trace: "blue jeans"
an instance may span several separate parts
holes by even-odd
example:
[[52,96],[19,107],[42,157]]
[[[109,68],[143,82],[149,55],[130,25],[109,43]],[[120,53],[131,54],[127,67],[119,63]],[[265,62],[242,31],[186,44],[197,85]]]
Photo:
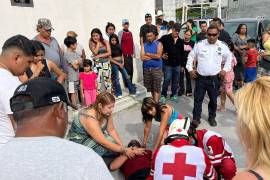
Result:
[[115,92],[115,96],[119,96],[122,95],[122,92],[119,80],[119,71],[121,72],[123,79],[125,83],[126,84],[130,94],[135,94],[136,92],[135,88],[132,84],[127,73],[126,69],[124,68],[125,67],[121,68],[117,65],[115,64],[113,64],[111,65],[113,77],[113,84]]
[[166,98],[167,94],[168,86],[169,86],[171,82],[171,89],[172,93],[171,96],[176,95],[178,87],[179,78],[180,74],[180,66],[176,66],[174,67],[165,65],[163,69],[164,71],[164,79],[162,89],[161,95],[165,96]]

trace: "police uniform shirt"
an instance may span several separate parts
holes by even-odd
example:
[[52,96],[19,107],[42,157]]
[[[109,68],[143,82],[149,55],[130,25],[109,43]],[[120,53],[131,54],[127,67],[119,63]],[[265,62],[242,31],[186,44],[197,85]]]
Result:
[[232,58],[230,50],[224,42],[217,40],[215,44],[210,44],[206,38],[205,40],[199,41],[195,46],[191,52],[189,53],[188,60],[186,67],[189,72],[193,70],[194,65],[196,60],[197,67],[197,71],[200,75],[205,76],[210,76],[217,75],[222,69],[222,61],[224,60],[225,64],[223,69],[227,72],[231,70],[231,64]]

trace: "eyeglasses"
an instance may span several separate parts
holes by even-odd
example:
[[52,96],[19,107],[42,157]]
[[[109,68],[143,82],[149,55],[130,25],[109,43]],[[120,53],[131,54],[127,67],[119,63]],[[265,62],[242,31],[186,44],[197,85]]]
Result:
[[213,36],[214,37],[218,35],[217,33],[213,34],[209,33],[208,34],[209,37]]

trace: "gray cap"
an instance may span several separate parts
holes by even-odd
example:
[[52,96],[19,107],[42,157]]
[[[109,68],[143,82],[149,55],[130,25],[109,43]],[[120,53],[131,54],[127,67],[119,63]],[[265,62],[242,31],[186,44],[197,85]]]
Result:
[[54,30],[54,28],[53,28],[50,20],[46,18],[40,18],[38,21],[38,26],[41,27],[45,28],[47,30],[51,29]]
[[122,25],[127,24],[129,24],[129,20],[127,19],[123,19],[122,21]]

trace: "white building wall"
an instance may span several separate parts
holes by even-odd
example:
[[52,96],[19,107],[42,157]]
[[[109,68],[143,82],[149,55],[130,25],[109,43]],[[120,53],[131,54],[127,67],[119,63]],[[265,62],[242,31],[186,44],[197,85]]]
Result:
[[[23,7],[11,6],[10,0],[0,0],[0,20],[1,24],[0,43],[1,48],[6,39],[12,35],[21,34],[27,36],[28,38],[32,38],[37,34],[36,29],[37,22],[39,18],[44,17],[50,18],[55,31],[52,32],[52,36],[56,37],[59,43],[62,44],[68,30],[74,30],[78,35],[78,42],[84,46],[88,57],[90,56],[90,51],[88,47],[88,43],[90,36],[91,29],[96,27],[101,29],[104,33],[107,22],[113,22],[116,26],[116,33],[122,29],[121,23],[122,19],[126,18],[130,20],[130,29],[133,33],[135,40],[137,55],[138,58],[139,54],[139,30],[141,25],[144,24],[144,15],[148,12],[154,16],[155,4],[155,0],[136,0],[132,1],[126,0],[34,0],[34,7]],[[136,64],[138,71],[141,71],[141,63],[137,59]],[[137,74],[143,74],[135,70],[134,77],[135,81],[137,78]]]
[[176,1],[174,0],[163,0],[163,11],[165,15],[164,18],[169,21],[172,20],[172,21],[176,21]]

